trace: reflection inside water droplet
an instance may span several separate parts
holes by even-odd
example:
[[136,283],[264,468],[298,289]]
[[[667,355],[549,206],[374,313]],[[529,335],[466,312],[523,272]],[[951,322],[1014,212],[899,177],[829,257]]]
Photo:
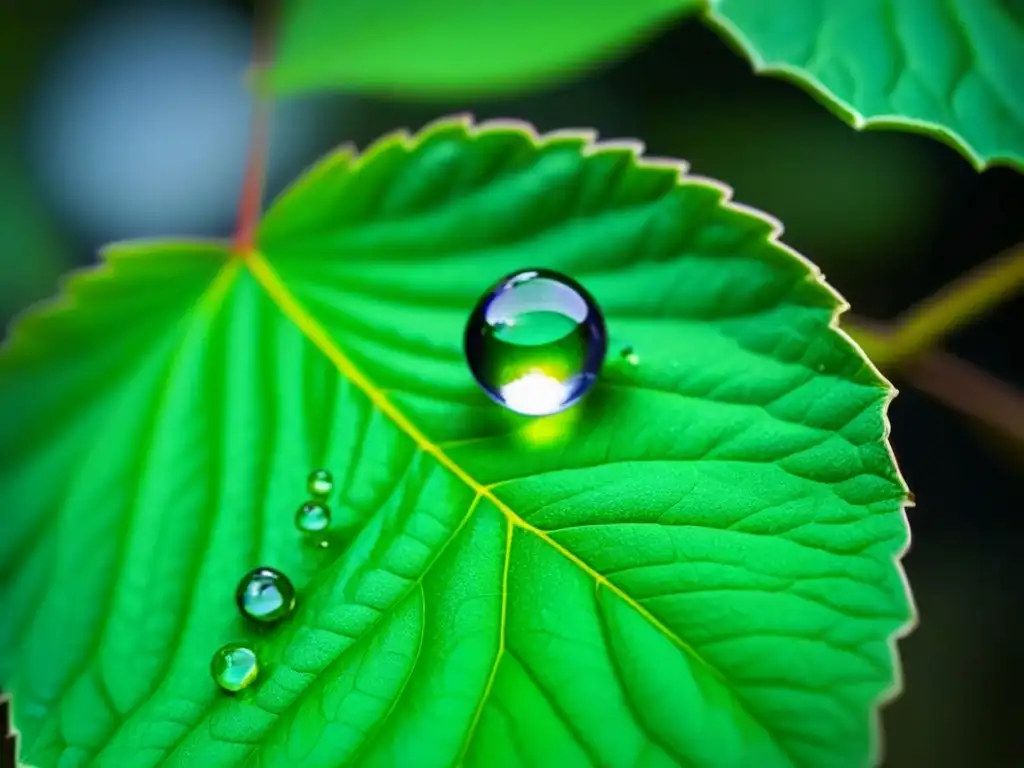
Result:
[[519,272],[502,279],[479,300],[468,321],[464,339],[467,362],[478,383],[492,399],[511,410],[525,415],[540,416],[559,412],[579,401],[595,382],[607,351],[607,338],[603,316],[597,304],[582,286],[566,276],[549,270],[534,269]]
[[273,623],[286,617],[294,610],[296,599],[295,589],[288,577],[273,568],[261,567],[248,572],[241,580],[236,590],[236,602],[241,612],[247,617],[263,623]]
[[295,521],[296,526],[299,530],[309,533],[321,532],[327,528],[331,520],[331,513],[329,507],[321,501],[311,500],[302,504],[296,512]]
[[333,489],[333,479],[331,473],[325,469],[317,469],[310,473],[307,482],[307,488],[310,495],[317,499],[323,499],[327,497]]
[[229,643],[216,651],[211,661],[211,674],[215,682],[225,691],[236,692],[248,687],[258,677],[259,671],[258,659],[255,653],[251,648],[239,643]]

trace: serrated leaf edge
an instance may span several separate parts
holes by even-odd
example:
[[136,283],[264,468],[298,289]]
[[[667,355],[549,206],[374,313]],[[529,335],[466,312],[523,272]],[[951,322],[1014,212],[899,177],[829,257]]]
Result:
[[[350,145],[345,145],[302,174],[293,185],[279,194],[264,220],[272,220],[275,206],[317,180],[320,176],[342,164],[353,175],[364,165],[372,162],[376,155],[397,144],[410,151],[436,134],[461,127],[470,139],[491,132],[510,132],[522,134],[536,147],[568,138],[581,140],[583,156],[612,151],[632,153],[634,165],[641,168],[671,168],[678,173],[677,185],[710,187],[720,194],[720,206],[769,225],[768,243],[803,266],[809,277],[830,293],[835,302],[828,326],[853,349],[887,393],[882,408],[884,442],[903,492],[900,511],[906,533],[901,551],[894,555],[893,564],[900,576],[911,619],[887,639],[894,677],[890,686],[877,697],[870,716],[872,741],[870,763],[878,764],[883,750],[879,708],[899,694],[904,684],[896,642],[914,629],[919,615],[901,561],[910,545],[910,530],[906,512],[909,490],[900,472],[889,438],[891,431],[888,409],[897,392],[854,340],[839,327],[839,317],[850,307],[843,297],[826,282],[820,270],[812,262],[779,240],[784,228],[781,222],[766,212],[732,201],[733,190],[722,182],[690,173],[685,161],[644,156],[644,144],[638,140],[599,140],[593,129],[561,129],[541,135],[531,123],[516,119],[498,119],[475,122],[471,114],[464,113],[436,120],[414,134],[402,128],[373,142],[363,154],[355,155]],[[610,591],[633,608],[671,642],[715,675],[731,691],[727,678],[639,603],[541,530],[525,521],[491,492],[501,483],[488,486],[478,482],[430,440],[360,371],[285,286],[261,252],[255,251],[243,255],[251,272],[272,299],[325,355],[425,452],[430,454],[483,498],[487,498],[507,517],[510,531],[507,544],[511,543],[512,529],[519,527],[536,535]],[[775,740],[775,734],[737,698],[737,703]],[[489,692],[501,654],[499,650],[486,687]],[[482,710],[486,701],[486,691],[478,710]],[[468,748],[471,734],[462,749]]]
[[703,21],[730,45],[741,52],[750,61],[755,75],[765,75],[784,80],[802,88],[842,120],[857,131],[877,129],[904,131],[924,135],[941,142],[957,151],[979,172],[994,166],[1006,166],[1024,173],[1024,155],[998,154],[988,157],[981,155],[966,139],[953,129],[941,124],[897,114],[865,116],[848,101],[838,96],[818,78],[807,70],[780,62],[768,62],[758,51],[756,47],[737,25],[717,10],[718,0],[708,0],[703,13]]
[[77,309],[83,289],[99,284],[118,280],[117,267],[127,260],[179,255],[186,249],[206,253],[213,258],[222,258],[226,266],[230,261],[230,242],[214,238],[172,238],[150,239],[140,238],[109,243],[98,250],[98,263],[71,270],[61,280],[56,294],[28,306],[12,318],[0,343],[0,372],[10,359],[28,350],[39,326]]
[[[320,325],[293,296],[258,250],[233,254],[227,241],[218,239],[182,238],[151,240],[141,239],[113,243],[100,250],[100,264],[76,270],[64,281],[61,293],[22,312],[12,324],[0,351],[0,363],[31,343],[35,325],[75,308],[82,284],[116,279],[116,263],[127,258],[145,258],[178,252],[183,248],[196,248],[227,259],[199,301],[212,312],[211,296],[222,298],[243,265],[252,275],[280,310],[387,416],[413,440],[478,494],[458,528],[467,521],[481,498],[486,498],[504,514],[510,527],[506,543],[505,577],[513,531],[517,526],[536,535],[633,608],[669,640],[728,686],[728,679],[635,600],[541,530],[529,524],[492,493],[493,486],[481,485],[431,441],[355,366]],[[541,135],[531,123],[513,118],[476,122],[466,113],[433,121],[415,134],[403,129],[383,136],[358,156],[348,144],[313,165],[276,198],[263,222],[272,219],[274,206],[338,164],[346,164],[353,173],[395,142],[413,148],[439,132],[461,126],[471,138],[487,132],[515,132],[526,136],[536,148],[563,138],[580,139],[584,156],[607,151],[627,151],[633,155],[633,163],[640,168],[671,168],[678,173],[677,185],[701,186],[718,191],[722,207],[770,225],[767,241],[806,269],[808,275],[835,298],[828,327],[853,349],[887,393],[882,406],[883,440],[904,495],[899,507],[906,533],[902,549],[893,556],[893,563],[902,582],[911,617],[887,639],[894,677],[889,687],[878,695],[870,713],[872,744],[870,764],[877,764],[883,751],[879,708],[899,694],[904,686],[897,641],[915,629],[919,615],[901,561],[910,545],[910,529],[906,514],[909,492],[891,447],[888,409],[897,392],[851,337],[838,326],[839,318],[850,306],[825,280],[817,266],[778,239],[785,229],[779,220],[764,212],[732,200],[733,189],[722,182],[690,173],[686,161],[643,156],[644,144],[638,140],[598,140],[596,131],[589,129],[561,129]],[[774,741],[775,735],[737,698],[737,701]],[[501,654],[499,649],[486,688],[491,688]],[[503,590],[502,646],[504,642],[504,612],[508,592]],[[471,742],[472,729],[466,736],[463,754]],[[485,694],[478,709],[482,710],[487,699]]]

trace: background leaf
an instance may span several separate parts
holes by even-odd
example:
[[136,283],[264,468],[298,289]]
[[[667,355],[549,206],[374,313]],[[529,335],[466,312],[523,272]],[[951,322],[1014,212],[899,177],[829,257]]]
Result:
[[979,170],[993,162],[1024,169],[1024,88],[1020,87],[1024,64],[1024,6],[1016,0],[873,0],[866,2],[822,2],[818,0],[712,0],[708,17],[750,57],[757,71],[791,78],[814,93],[857,128],[872,125],[904,128],[933,134],[963,152]]
[[278,92],[333,87],[420,96],[480,95],[531,88],[551,80],[571,78],[588,65],[617,54],[643,34],[702,5],[702,0],[635,0],[627,4],[610,0],[519,0],[512,2],[469,0],[362,0],[342,4],[333,0],[308,0],[289,4],[284,16],[270,84]]
[[[539,139],[521,126],[448,121],[417,136],[386,138],[359,160],[342,151],[316,166],[271,208],[260,233],[261,252],[235,258],[218,245],[155,243],[116,247],[106,270],[73,281],[68,303],[23,322],[0,363],[4,435],[0,493],[13,511],[2,541],[0,682],[11,687],[28,760],[41,766],[418,765],[668,765],[863,765],[874,753],[876,705],[898,687],[892,638],[910,622],[911,606],[896,559],[906,547],[905,492],[888,448],[884,410],[892,391],[833,324],[841,303],[808,264],[773,241],[774,223],[726,202],[723,189],[665,164],[639,163],[632,148],[565,133]],[[604,306],[612,336],[641,355],[636,368],[609,361],[596,392],[567,413],[540,421],[511,417],[484,399],[460,356],[462,326],[475,299],[497,276],[527,264],[557,268],[579,278]],[[260,563],[285,570],[300,588],[300,608],[291,620],[269,633],[246,629],[231,604],[234,585],[245,570]],[[313,466],[329,466],[341,480],[330,547],[304,548],[291,526],[306,474]],[[264,674],[237,698],[216,691],[206,668],[218,644],[242,637],[258,648]]]

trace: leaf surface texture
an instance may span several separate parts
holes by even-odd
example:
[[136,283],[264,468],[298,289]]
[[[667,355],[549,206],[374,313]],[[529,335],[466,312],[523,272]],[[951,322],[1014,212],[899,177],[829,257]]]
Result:
[[702,0],[632,0],[628,3],[603,0],[522,0],[499,2],[492,0],[359,0],[342,4],[333,0],[305,0],[287,4],[269,84],[277,92],[307,91],[331,87],[425,98],[476,96],[521,91],[574,76],[599,62],[616,56],[658,28],[700,8]]
[[[134,243],[112,247],[105,267],[73,279],[62,302],[23,319],[0,360],[3,440],[0,491],[8,510],[0,546],[0,683],[12,690],[27,761],[36,766],[491,766],[856,766],[875,755],[877,705],[899,685],[893,642],[913,613],[897,559],[906,547],[905,490],[888,447],[885,411],[892,390],[833,323],[842,303],[809,264],[774,241],[774,222],[727,202],[724,189],[664,163],[639,162],[634,149],[564,132],[539,138],[523,126],[452,121],[382,140],[360,158],[343,151],[324,159],[271,206],[259,233],[260,251],[239,259],[217,243]],[[613,351],[595,391],[566,413],[540,420],[514,416],[491,404],[473,382],[461,353],[463,324],[478,296],[500,275],[527,266],[554,268],[581,280],[605,311],[613,343],[632,345],[640,364],[624,365]],[[246,627],[232,601],[241,574],[259,564],[280,568],[300,590],[296,615],[268,632]],[[311,468],[328,467],[338,480],[328,548],[303,544],[291,522]],[[221,643],[251,641],[262,663],[259,681],[236,697],[218,692],[208,673],[209,657]]]
[[932,134],[961,151],[979,169],[994,163],[1024,169],[1024,6],[1017,0],[860,0],[711,0],[709,18],[745,51],[758,71],[781,75],[804,86],[855,126],[897,127]]

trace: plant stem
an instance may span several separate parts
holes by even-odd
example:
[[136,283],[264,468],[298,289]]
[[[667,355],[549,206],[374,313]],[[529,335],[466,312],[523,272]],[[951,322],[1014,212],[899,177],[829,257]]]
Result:
[[994,430],[1024,444],[1024,396],[1010,384],[945,351],[933,349],[900,368],[900,376],[919,390],[926,393],[950,408],[972,418]]
[[270,103],[257,94],[251,120],[248,159],[239,203],[234,241],[234,251],[239,255],[245,255],[256,248],[255,236],[261,210],[265,173],[267,147],[269,136],[269,123]]
[[1010,384],[940,349],[931,349],[947,334],[1011,297],[1024,286],[1024,244],[1018,244],[1003,252],[903,313],[893,323],[882,323],[855,317],[842,325],[873,362],[954,410],[1024,444],[1024,395]]
[[268,1],[265,14],[260,14],[260,2],[255,10],[253,67],[254,93],[247,160],[238,208],[237,221],[234,238],[234,252],[243,257],[256,248],[256,233],[261,212],[266,170],[270,121],[272,102],[261,82],[263,73],[271,62],[273,26]]
[[[1024,394],[1009,383],[941,349],[920,351],[903,360],[889,359],[883,368],[891,369],[894,377],[909,384],[950,408],[1024,445]],[[885,323],[859,318],[855,320],[856,332],[850,332],[872,360],[877,360],[875,353],[879,345],[884,346],[894,334]]]
[[930,348],[952,331],[962,326],[1011,297],[1024,287],[1024,244],[1019,244],[1001,253],[903,313],[884,331],[874,330],[856,319],[846,328],[874,362],[884,367],[912,358]]

